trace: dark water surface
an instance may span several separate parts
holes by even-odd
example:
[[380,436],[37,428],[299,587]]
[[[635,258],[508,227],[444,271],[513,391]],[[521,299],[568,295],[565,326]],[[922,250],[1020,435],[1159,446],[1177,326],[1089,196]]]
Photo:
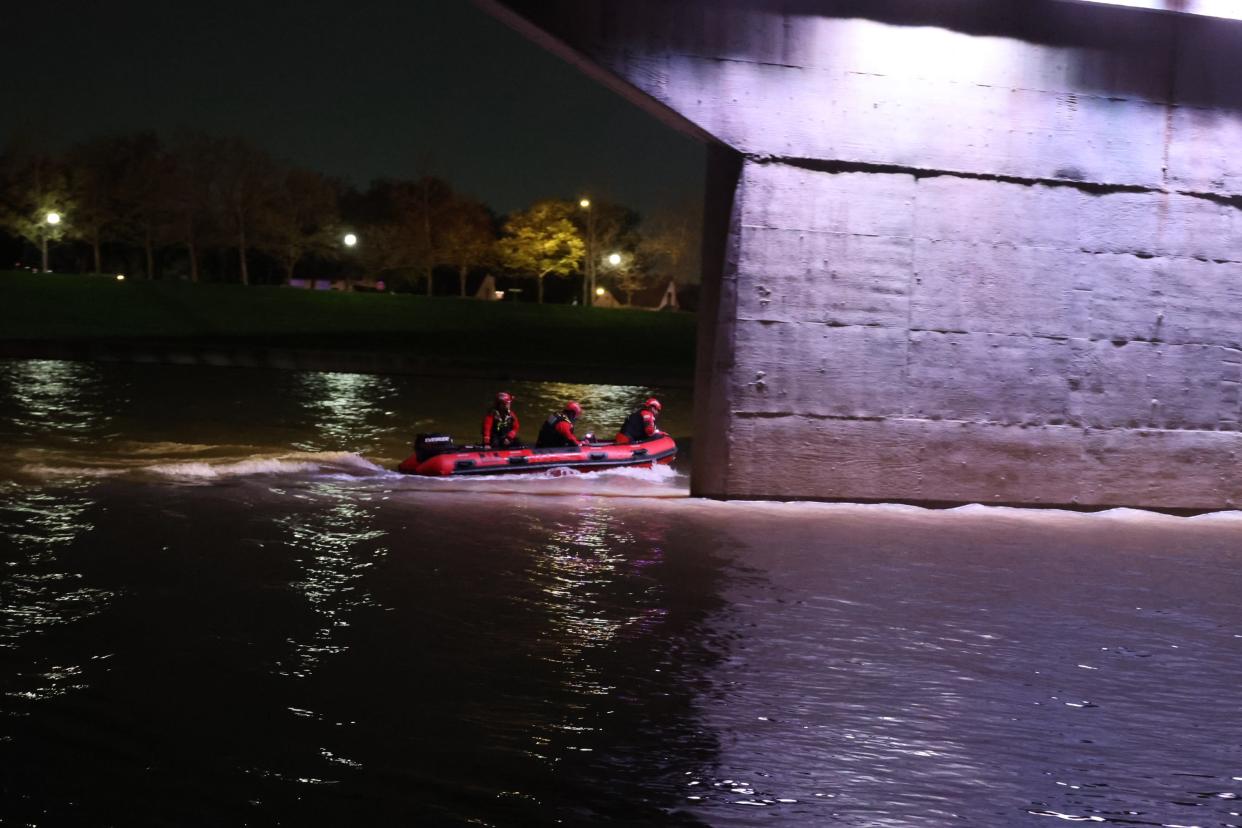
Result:
[[[1242,825],[1242,515],[1173,518],[1120,510],[1094,515],[970,507],[936,513],[908,507],[719,503],[688,499],[685,473],[666,469],[501,480],[425,481],[389,473],[416,428],[472,436],[492,386],[355,375],[0,361],[0,824],[55,825],[1048,825],[1053,820],[1175,826]],[[582,398],[601,433],[653,389],[665,397],[669,431],[688,434],[689,395],[665,389],[514,384],[525,423],[567,396]]]

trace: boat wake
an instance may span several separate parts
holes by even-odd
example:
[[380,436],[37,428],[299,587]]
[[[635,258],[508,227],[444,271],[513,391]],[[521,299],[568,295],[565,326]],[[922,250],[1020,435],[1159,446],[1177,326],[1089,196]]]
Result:
[[676,498],[689,496],[689,477],[672,466],[658,465],[652,467],[622,467],[585,472],[564,468],[518,474],[479,475],[467,477],[455,476],[449,477],[401,476],[400,489],[407,490],[451,492],[481,492],[532,495],[570,495],[587,494],[595,496]]
[[670,466],[610,468],[586,473],[564,468],[529,473],[440,478],[400,474],[392,470],[392,462],[376,462],[352,451],[274,451],[252,446],[212,446],[192,443],[116,443],[113,453],[90,455],[68,450],[27,449],[18,453],[16,469],[23,476],[51,482],[108,479],[187,485],[206,485],[260,478],[325,479],[376,484],[395,491],[559,495],[586,494],[608,496],[687,497],[690,479]]
[[260,476],[297,476],[340,475],[362,477],[389,474],[384,468],[353,452],[257,452],[248,447],[203,446],[183,444],[149,444],[107,456],[87,458],[47,450],[27,452],[19,469],[23,474],[45,480],[67,479],[114,478],[182,482],[206,482]]

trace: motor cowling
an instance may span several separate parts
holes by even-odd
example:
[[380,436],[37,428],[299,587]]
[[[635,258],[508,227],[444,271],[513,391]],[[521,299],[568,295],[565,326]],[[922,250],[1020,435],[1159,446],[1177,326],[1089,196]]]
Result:
[[416,460],[420,463],[431,457],[448,452],[454,451],[456,447],[450,435],[434,433],[418,433],[414,443],[414,449]]

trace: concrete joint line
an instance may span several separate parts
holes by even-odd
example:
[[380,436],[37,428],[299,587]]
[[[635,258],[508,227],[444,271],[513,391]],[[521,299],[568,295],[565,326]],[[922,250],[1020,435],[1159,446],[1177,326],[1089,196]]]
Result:
[[1096,344],[1107,343],[1120,347],[1133,343],[1161,346],[1171,348],[1218,348],[1227,352],[1242,353],[1242,346],[1213,342],[1179,341],[1156,338],[1130,337],[1075,337],[1067,335],[988,330],[984,329],[971,330],[943,328],[901,327],[879,323],[847,323],[835,320],[810,320],[774,319],[750,316],[739,316],[737,321],[754,323],[766,326],[816,326],[838,329],[880,329],[898,331],[904,330],[911,334],[935,334],[947,336],[988,336],[1015,339],[1029,339],[1055,342]]
[[783,411],[775,412],[765,412],[733,410],[731,416],[743,420],[782,419],[796,419],[845,422],[879,422],[913,424],[943,424],[953,426],[976,426],[992,428],[1026,430],[1035,429],[1080,432],[1085,436],[1095,433],[1109,433],[1116,432],[1135,433],[1142,436],[1153,435],[1195,434],[1212,435],[1233,435],[1234,439],[1242,441],[1242,432],[1232,430],[1142,427],[1108,427],[1068,424],[1053,424],[1007,423],[995,421],[948,418],[924,418],[903,416],[861,415],[838,415]]
[[1130,103],[1153,107],[1194,110],[1209,112],[1214,109],[1206,105],[1179,102],[1165,97],[1150,97],[1110,94],[1098,94],[1086,91],[990,83],[968,79],[914,77],[900,76],[890,73],[787,63],[679,51],[671,54],[674,59],[790,69],[833,76],[837,75],[915,81],[930,86],[973,87],[1060,97],[1071,95],[1077,100],[1100,101],[1111,103]]
[[945,177],[1029,186],[1063,187],[1094,195],[1123,194],[1182,195],[1242,210],[1242,195],[1230,195],[1190,190],[1165,188],[1131,184],[1114,184],[1055,178],[1016,176],[1012,175],[914,167],[902,165],[820,159],[752,153],[745,155],[746,160],[757,165],[777,164],[831,174],[863,173],[868,174],[908,175],[917,180],[929,178]]
[[[1103,256],[1129,256],[1145,260],[1152,259],[1183,260],[1219,264],[1242,264],[1242,259],[1238,260],[1197,255],[1185,255],[1144,251],[1096,249],[1083,247],[1060,246],[1049,244],[1019,244],[1007,241],[990,241],[975,239],[942,238],[923,235],[888,235],[872,233],[860,233],[826,229],[747,223],[740,225],[747,230],[773,231],[826,236],[875,239],[906,239],[941,244],[977,245],[1014,250],[1040,250]],[[725,278],[737,279],[731,275]],[[747,272],[743,266],[740,271]]]

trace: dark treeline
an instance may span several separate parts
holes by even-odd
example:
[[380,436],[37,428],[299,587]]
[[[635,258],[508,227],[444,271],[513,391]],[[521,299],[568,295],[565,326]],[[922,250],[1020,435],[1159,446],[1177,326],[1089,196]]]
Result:
[[92,139],[56,155],[14,140],[0,154],[0,256],[0,266],[124,274],[128,277],[250,284],[283,284],[295,279],[330,279],[346,286],[372,286],[382,282],[391,290],[470,296],[489,274],[500,287],[521,288],[524,297],[561,301],[585,301],[593,287],[607,287],[628,302],[634,294],[672,279],[683,284],[697,280],[701,213],[695,204],[674,205],[645,218],[625,206],[586,196],[541,200],[504,217],[431,174],[415,180],[380,179],[361,190],[312,170],[287,166],[245,140],[185,132],[168,141],[150,131]]

